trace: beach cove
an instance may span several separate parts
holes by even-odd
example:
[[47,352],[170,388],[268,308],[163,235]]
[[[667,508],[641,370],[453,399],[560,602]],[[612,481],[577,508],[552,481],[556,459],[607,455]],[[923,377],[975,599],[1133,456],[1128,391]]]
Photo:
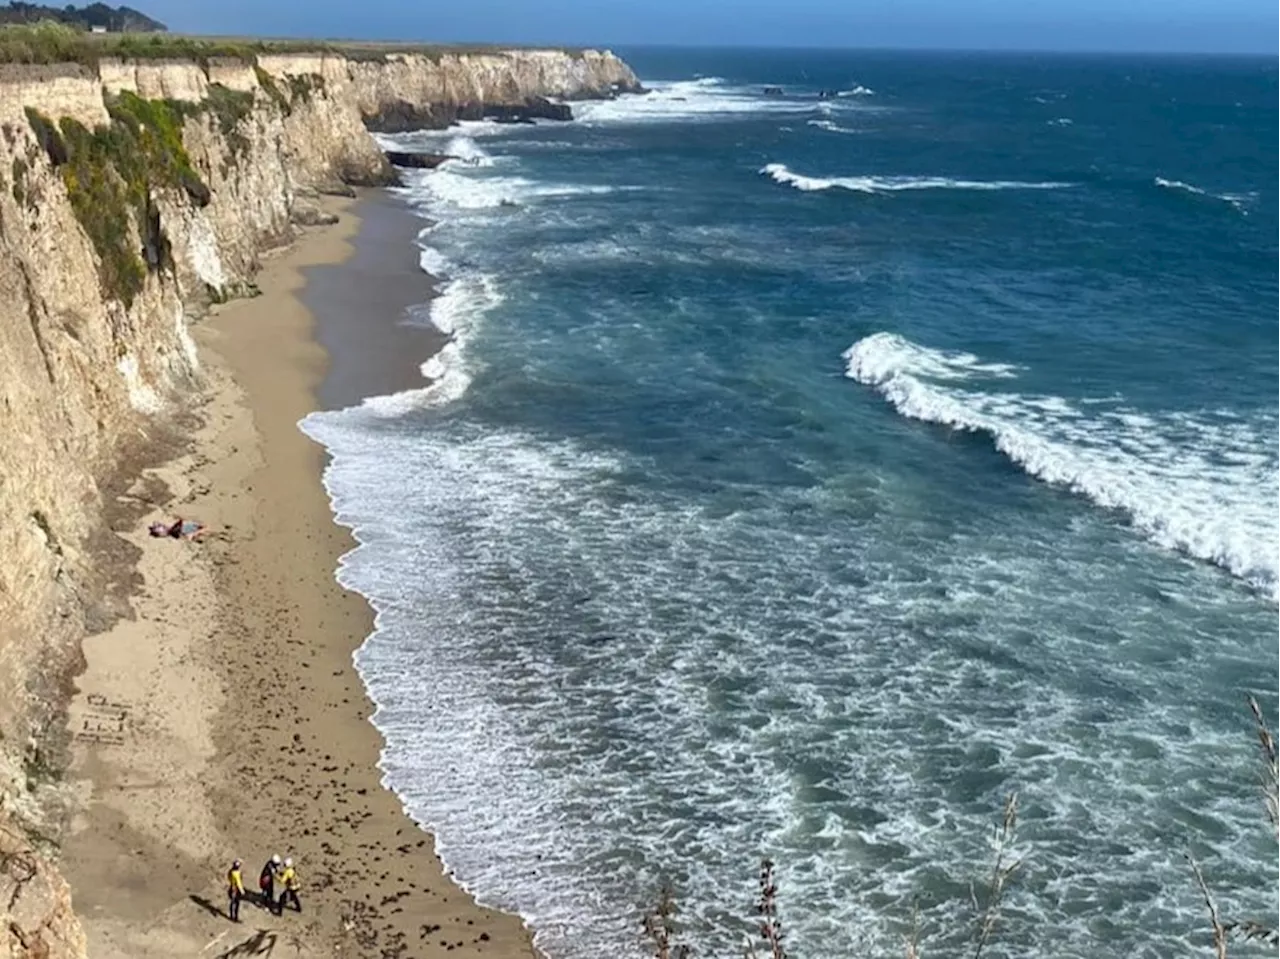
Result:
[[[369,128],[448,125],[460,116],[495,111],[512,120],[549,110],[545,97],[610,97],[637,84],[625,63],[599,51],[468,49],[151,37],[140,52],[129,37],[89,35],[59,24],[5,26],[0,51],[0,599],[0,938],[20,957],[262,955],[285,947],[300,955],[532,954],[522,922],[481,908],[445,876],[431,842],[379,783],[380,740],[350,654],[374,627],[369,607],[334,583],[333,572],[352,543],[334,526],[320,478],[326,455],[297,429],[299,420],[329,404],[407,385],[443,337],[396,328],[405,307],[432,295],[411,248],[420,223],[384,195],[354,190],[399,182]],[[257,894],[258,867],[274,854],[295,859],[304,908],[272,918]],[[227,922],[227,882],[233,857],[249,890],[241,925]],[[372,362],[327,364],[332,337],[367,345]],[[192,538],[158,535],[180,519]]]
[[[312,336],[317,318],[303,305],[309,276],[325,269],[376,300],[376,287],[344,266],[363,227],[413,227],[413,217],[374,195],[359,201],[332,201],[338,224],[312,228],[267,263],[257,280],[262,295],[224,305],[195,329],[208,387],[192,440],[173,461],[145,472],[132,496],[146,496],[162,512],[196,517],[210,527],[207,538],[195,543],[150,538],[138,523],[121,533],[141,549],[139,590],[131,598],[137,617],[85,642],[86,668],[71,707],[71,726],[107,729],[117,709],[131,730],[126,742],[77,743],[68,777],[84,803],[66,843],[64,865],[95,957],[139,957],[225,953],[246,942],[300,944],[304,955],[444,955],[533,956],[528,935],[517,919],[481,908],[443,874],[429,836],[417,829],[378,780],[379,735],[367,721],[372,708],[351,665],[351,654],[373,627],[365,601],[336,585],[332,571],[351,540],[334,524],[320,480],[324,453],[295,428],[297,420],[314,409],[329,361]],[[222,873],[233,855],[243,858],[248,879],[273,852],[294,856],[303,878],[303,914],[274,917],[248,903],[237,928],[211,912],[225,908]],[[425,276],[402,276],[417,300],[428,293]],[[363,314],[394,332],[394,316],[377,315],[374,303]]]
[[[896,955],[915,917],[928,954],[969,951],[975,886],[989,875],[987,836],[1006,795],[1019,794],[1018,871],[991,954],[1165,958],[1207,943],[1204,909],[1183,856],[1195,855],[1228,917],[1266,916],[1275,849],[1256,787],[1258,753],[1243,694],[1275,713],[1270,642],[1276,631],[1274,62],[795,51],[638,50],[648,92],[573,103],[574,123],[486,123],[469,103],[431,99],[456,62],[301,58],[100,73],[148,96],[202,83],[213,112],[185,120],[186,146],[161,167],[209,179],[165,184],[137,224],[139,248],[92,249],[66,198],[61,143],[40,117],[0,117],[21,180],[0,193],[0,310],[16,302],[0,361],[16,358],[0,417],[0,546],[22,562],[0,565],[0,655],[33,707],[15,717],[0,694],[0,816],[66,809],[67,829],[28,840],[58,852],[70,887],[42,860],[46,919],[24,898],[23,944],[62,937],[52,959],[189,954],[512,955],[583,959],[641,954],[637,912],[668,882],[697,953],[717,956],[749,933],[759,857],[773,860],[792,955]],[[274,918],[248,901],[240,928],[222,918],[225,867],[239,855],[248,885],[272,852],[298,860],[304,911]],[[173,109],[57,76],[18,92],[66,115]],[[627,77],[608,57],[510,53],[503,65],[529,90],[557,76]],[[198,543],[148,537],[147,525],[180,517],[209,525]],[[393,191],[347,190],[393,182],[386,156],[420,153]],[[114,451],[115,481],[89,467]],[[536,97],[499,110],[548,110]]]

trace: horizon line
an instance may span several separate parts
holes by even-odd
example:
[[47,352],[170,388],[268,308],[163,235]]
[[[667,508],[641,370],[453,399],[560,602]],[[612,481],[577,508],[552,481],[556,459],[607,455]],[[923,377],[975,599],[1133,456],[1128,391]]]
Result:
[[301,33],[271,34],[237,34],[167,30],[168,35],[197,39],[277,41],[314,41],[318,43],[339,43],[408,46],[569,49],[692,50],[722,50],[757,51],[918,53],[1061,56],[1107,56],[1273,58],[1280,64],[1280,49],[1263,51],[1143,49],[1127,48],[1075,48],[948,46],[923,45],[910,46],[850,43],[834,45],[789,44],[767,45],[744,43],[725,43],[566,41],[541,40],[527,41],[503,41],[472,39],[389,38],[328,36]]

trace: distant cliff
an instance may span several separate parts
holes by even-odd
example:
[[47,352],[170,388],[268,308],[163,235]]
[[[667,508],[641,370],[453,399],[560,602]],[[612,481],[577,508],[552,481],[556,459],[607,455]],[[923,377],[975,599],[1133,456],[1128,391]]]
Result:
[[83,956],[83,943],[57,873],[20,838],[56,828],[43,820],[42,771],[57,765],[62,698],[78,663],[80,639],[123,611],[122,584],[107,581],[99,557],[120,545],[106,530],[112,477],[127,467],[129,451],[150,441],[200,384],[199,358],[188,332],[188,319],[207,304],[248,290],[264,250],[289,241],[296,224],[312,218],[314,192],[390,182],[395,175],[364,123],[431,123],[493,109],[538,110],[546,97],[573,99],[637,88],[635,76],[621,59],[595,51],[360,52],[262,50],[249,56],[218,48],[188,59],[104,57],[90,62],[0,66],[0,837],[0,857],[37,869],[20,912],[4,913],[9,890],[0,882],[0,956]]

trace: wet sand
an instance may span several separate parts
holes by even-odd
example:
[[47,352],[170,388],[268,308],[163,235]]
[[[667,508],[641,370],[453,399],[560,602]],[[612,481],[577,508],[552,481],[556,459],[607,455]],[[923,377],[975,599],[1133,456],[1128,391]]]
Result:
[[[315,334],[335,348],[336,366],[323,403],[341,406],[375,381],[387,391],[421,383],[416,367],[430,354],[431,334],[398,325],[403,311],[428,285],[407,242],[418,227],[384,195],[360,201],[332,201],[338,225],[309,230],[288,250],[270,260],[258,279],[261,296],[227,305],[195,329],[208,383],[199,427],[176,459],[139,477],[131,496],[151,508],[120,534],[141,550],[132,618],[85,642],[86,667],[70,710],[73,761],[66,778],[76,812],[64,848],[64,865],[95,959],[191,956],[530,957],[537,955],[519,919],[480,907],[443,873],[430,837],[415,826],[381,784],[376,762],[382,744],[350,655],[372,628],[368,605],[334,581],[335,562],[353,543],[333,522],[320,479],[325,455],[295,425],[316,406],[329,361]],[[294,856],[302,882],[302,912],[277,916],[247,900],[238,926],[227,921],[224,876],[232,857],[241,857],[252,897],[259,868],[272,853]],[[148,537],[146,524],[175,514],[207,522],[208,536],[196,543]],[[361,337],[362,351],[342,350],[343,337]],[[317,306],[319,324],[303,302]]]
[[429,324],[419,308],[433,297],[432,279],[420,270],[419,250],[414,241],[427,222],[412,214],[399,198],[383,191],[364,195],[354,209],[361,220],[353,254],[341,264],[321,264],[304,269],[305,285],[301,294],[302,302],[315,318],[315,340],[328,354],[328,365],[317,394],[320,409],[336,409],[356,404],[366,397],[425,386],[419,366],[447,343],[447,337]]

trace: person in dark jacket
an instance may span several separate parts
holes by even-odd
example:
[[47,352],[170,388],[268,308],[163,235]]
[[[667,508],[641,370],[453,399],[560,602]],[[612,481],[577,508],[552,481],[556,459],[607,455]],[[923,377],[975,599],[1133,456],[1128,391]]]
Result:
[[274,912],[276,903],[275,894],[275,883],[277,875],[281,868],[281,857],[277,854],[271,857],[262,868],[259,879],[259,888],[263,898],[263,904],[270,910]]

